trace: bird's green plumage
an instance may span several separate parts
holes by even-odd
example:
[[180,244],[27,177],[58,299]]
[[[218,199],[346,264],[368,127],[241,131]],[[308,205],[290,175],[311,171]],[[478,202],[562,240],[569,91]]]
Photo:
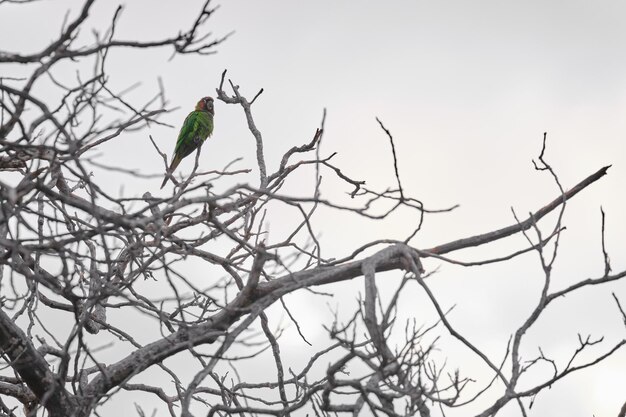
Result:
[[[174,154],[167,173],[171,174],[182,160],[203,144],[206,139],[212,134],[214,125],[213,122],[214,113],[213,104],[213,99],[209,97],[205,97],[198,102],[196,109],[187,116],[180,130],[175,147]],[[169,177],[167,174],[160,188],[165,185]]]
[[182,159],[190,154],[210,136],[213,130],[213,115],[205,111],[193,111],[186,118],[180,131],[176,144],[174,153]]

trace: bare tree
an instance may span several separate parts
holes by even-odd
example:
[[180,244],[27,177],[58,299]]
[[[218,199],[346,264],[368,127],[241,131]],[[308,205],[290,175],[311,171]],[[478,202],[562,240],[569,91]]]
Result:
[[[342,414],[402,416],[428,416],[481,401],[486,405],[477,416],[493,416],[511,402],[527,417],[535,396],[570,374],[594,366],[622,348],[626,338],[610,346],[601,338],[581,337],[564,365],[541,353],[530,361],[519,353],[524,338],[549,305],[567,301],[564,296],[625,278],[626,271],[613,272],[604,243],[604,211],[601,215],[603,269],[597,278],[582,278],[566,288],[555,290],[550,279],[563,228],[563,215],[569,200],[607,174],[605,166],[567,190],[544,157],[545,144],[534,167],[549,174],[556,185],[555,199],[525,218],[516,217],[510,226],[424,249],[410,244],[430,215],[455,209],[432,210],[410,195],[402,186],[393,136],[379,119],[381,137],[389,141],[396,183],[383,190],[372,189],[345,173],[320,151],[325,119],[303,144],[286,151],[276,169],[266,166],[262,136],[251,111],[262,90],[249,101],[224,72],[215,93],[222,103],[241,107],[256,148],[256,167],[200,171],[198,151],[191,175],[179,175],[172,193],[157,197],[148,192],[132,199],[107,194],[90,173],[93,168],[115,170],[133,178],[142,173],[100,164],[92,153],[107,142],[119,140],[127,133],[157,123],[168,110],[163,89],[145,104],[133,104],[109,87],[106,71],[107,53],[117,48],[171,48],[175,54],[210,54],[226,39],[207,36],[204,28],[215,11],[208,0],[185,32],[154,41],[119,40],[115,34],[118,9],[107,32],[85,45],[78,36],[95,1],[87,0],[75,19],[64,24],[60,36],[36,54],[0,51],[0,65],[21,64],[28,77],[0,77],[0,169],[20,176],[15,186],[0,179],[0,349],[2,356],[0,415],[90,416],[125,390],[152,394],[172,416],[287,415],[305,412],[319,416]],[[543,287],[530,314],[512,335],[501,358],[488,357],[448,320],[448,307],[438,303],[422,261],[427,258],[468,267],[506,261],[527,252],[535,252],[543,271]],[[364,294],[351,319],[326,323],[331,345],[319,346],[304,368],[294,369],[281,357],[280,332],[267,310],[277,302],[300,332],[300,326],[282,298],[296,291],[324,291],[335,283],[356,278]],[[312,220],[320,206],[381,222],[400,209],[411,210],[417,223],[404,240],[378,240],[350,250],[341,259],[325,258]],[[490,370],[490,380],[476,380],[461,369],[450,369],[434,355],[439,335],[447,335],[458,341]],[[418,285],[438,312],[438,322],[397,322],[398,300],[408,285]],[[451,257],[458,250],[494,243],[514,234],[524,234],[529,244],[503,257],[462,262]],[[286,238],[269,239],[264,218],[283,206],[299,212],[299,219]],[[263,360],[270,355],[276,374],[259,383],[240,379],[240,364]],[[284,186],[299,171],[313,173],[313,188],[299,197],[284,194]],[[344,183],[349,199],[338,201],[322,198],[322,175]],[[402,278],[390,299],[379,297],[379,275],[387,270]],[[55,72],[60,63],[75,65],[81,74],[71,86],[56,81]],[[519,379],[540,364],[552,367],[552,376],[521,385]],[[51,79],[62,97],[56,102],[37,89],[37,80]],[[146,284],[156,281],[168,283],[169,292],[156,297],[146,292]],[[140,337],[135,317],[149,317],[156,326]],[[254,170],[259,175],[256,184],[228,182]],[[111,344],[124,346],[119,356],[103,360]],[[154,158],[162,158],[165,173],[167,158],[154,140]],[[626,322],[626,313],[615,294],[616,313]],[[88,78],[82,74],[87,59],[95,64]],[[583,356],[593,345],[603,345],[602,352]],[[124,117],[105,122],[112,108]],[[556,222],[545,226],[544,216],[555,212]],[[183,355],[186,362],[166,363],[169,359]],[[113,314],[131,319],[113,321],[106,317]],[[190,270],[183,267],[192,262],[203,266]],[[193,373],[188,380],[181,377],[183,371]]]

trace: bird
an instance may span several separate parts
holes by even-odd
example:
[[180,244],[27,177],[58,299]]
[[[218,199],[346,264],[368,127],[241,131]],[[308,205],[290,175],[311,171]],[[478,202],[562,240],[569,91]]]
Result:
[[194,112],[190,112],[185,119],[178,136],[171,162],[161,186],[161,190],[165,186],[170,176],[183,159],[203,144],[206,139],[212,135],[214,124],[214,101],[212,97],[204,97],[197,102]]

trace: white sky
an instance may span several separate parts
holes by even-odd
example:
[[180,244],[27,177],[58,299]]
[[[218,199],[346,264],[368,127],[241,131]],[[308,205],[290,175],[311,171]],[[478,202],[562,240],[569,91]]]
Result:
[[[619,1],[397,1],[391,2],[321,1],[309,2],[232,0],[224,3],[209,24],[216,36],[237,31],[214,55],[202,58],[177,57],[169,63],[170,49],[151,53],[122,49],[109,55],[110,85],[118,90],[140,81],[143,85],[129,97],[137,99],[155,93],[158,75],[162,77],[171,106],[181,108],[163,120],[177,127],[201,96],[213,95],[223,69],[250,99],[261,87],[266,90],[254,106],[254,116],[264,136],[269,170],[275,169],[285,149],[310,141],[325,107],[328,112],[323,152],[338,152],[335,163],[352,176],[380,189],[395,183],[387,139],[374,120],[378,115],[394,135],[405,191],[434,209],[461,203],[455,213],[428,218],[423,231],[413,242],[419,249],[512,224],[511,206],[522,216],[552,200],[558,193],[547,174],[534,172],[531,161],[540,151],[543,131],[548,131],[547,157],[567,189],[604,165],[613,164],[608,175],[569,203],[560,257],[555,269],[554,288],[604,272],[600,248],[600,204],[607,213],[607,244],[616,271],[626,268],[626,199],[624,189],[626,174],[626,24],[626,3]],[[444,307],[457,306],[449,319],[478,344],[499,359],[509,336],[536,303],[541,277],[535,254],[505,264],[476,269],[462,269],[444,265],[430,285]],[[524,348],[528,358],[537,354],[537,344],[563,358],[576,347],[577,331],[605,337],[608,345],[624,337],[624,329],[611,296],[613,290],[626,304],[626,284],[594,289],[556,304],[530,334]],[[594,370],[570,377],[538,397],[530,416],[615,416],[625,399],[626,355],[623,350]],[[70,0],[21,6],[0,6],[0,50],[35,52],[56,36],[65,11],[82,3]],[[378,238],[404,238],[416,220],[400,214],[380,223],[352,220],[323,209],[315,224],[325,244],[325,256],[342,257],[359,245]],[[203,1],[177,2],[135,0],[126,2],[116,37],[146,39],[168,36],[189,24]],[[203,148],[202,165],[210,169],[220,168],[237,156],[246,157],[240,166],[254,166],[254,146],[241,109],[216,102],[216,133]],[[103,160],[156,173],[164,171],[144,132],[129,135],[103,148]],[[325,301],[299,294],[289,301],[312,339],[324,340],[319,322],[329,323]],[[125,195],[141,195],[147,188],[156,195],[161,179],[129,181],[112,174],[102,181],[114,192],[123,185]],[[500,255],[524,246],[524,238],[513,238],[502,244],[457,255],[464,260]],[[403,300],[404,314],[428,321],[433,312],[415,288],[410,299]],[[352,311],[362,279],[338,286],[338,296],[330,303]],[[102,1],[91,14],[90,23],[104,31],[118,3]],[[149,131],[169,154],[178,130],[155,126]],[[282,352],[297,364],[306,348],[289,331]],[[451,345],[444,355],[463,369],[473,366],[466,354]],[[326,176],[324,196],[340,198],[348,188]],[[269,219],[270,236],[282,236],[281,214]],[[500,415],[518,416],[518,410],[509,406]],[[190,171],[192,161],[184,162],[180,171]],[[292,184],[291,192],[299,192],[301,184]],[[256,172],[247,179],[256,184]]]

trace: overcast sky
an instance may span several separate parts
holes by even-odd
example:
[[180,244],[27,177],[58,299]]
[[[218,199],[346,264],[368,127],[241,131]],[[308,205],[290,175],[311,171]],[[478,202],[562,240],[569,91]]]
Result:
[[[268,164],[275,170],[285,149],[310,141],[326,107],[328,114],[322,152],[338,152],[335,163],[350,175],[380,189],[395,184],[388,140],[375,121],[377,115],[394,134],[405,191],[435,209],[461,204],[454,213],[428,218],[423,231],[412,243],[419,249],[512,224],[511,206],[523,217],[559,195],[548,174],[534,171],[531,160],[539,154],[543,132],[548,132],[547,157],[567,189],[605,165],[613,164],[608,175],[569,203],[560,257],[555,268],[555,288],[603,273],[600,243],[600,204],[607,213],[607,245],[616,271],[626,268],[626,46],[626,3],[622,1],[339,1],[256,1],[226,0],[209,24],[216,36],[236,32],[212,57],[176,57],[169,63],[170,49],[149,53],[120,49],[109,56],[110,84],[119,90],[138,82],[143,83],[130,98],[153,95],[161,75],[171,107],[180,108],[163,119],[176,128],[153,126],[150,132],[169,155],[174,144],[179,124],[201,96],[214,95],[223,69],[249,98],[261,88],[266,90],[255,104],[254,114],[265,141]],[[468,270],[442,265],[431,286],[444,307],[457,306],[449,319],[497,360],[504,352],[508,337],[535,305],[542,279],[536,255],[530,254],[506,264]],[[537,354],[537,345],[563,358],[575,349],[578,331],[604,337],[608,344],[623,338],[625,330],[611,296],[613,290],[626,304],[626,285],[622,283],[561,300],[564,307],[549,310],[523,347],[529,358]],[[626,383],[626,354],[622,351],[594,370],[572,376],[538,397],[531,416],[616,416],[623,402]],[[29,6],[0,6],[0,49],[35,53],[57,35],[65,12],[82,4],[77,1],[42,1]],[[128,0],[118,25],[117,38],[151,39],[172,35],[189,25],[203,1],[176,2]],[[315,223],[330,258],[344,256],[363,243],[380,238],[403,239],[415,224],[415,218],[399,215],[384,222],[346,221],[335,212],[322,210]],[[254,166],[254,145],[241,109],[216,102],[215,134],[203,148],[201,164],[215,170],[238,156],[245,156],[240,166]],[[142,166],[148,173],[162,173],[162,164],[143,131],[104,147],[102,158],[122,166]],[[327,301],[294,295],[291,302],[300,306],[295,312],[312,340],[325,341],[320,322],[330,323],[330,315],[322,313]],[[160,178],[130,182],[113,174],[103,182],[113,192],[124,188],[124,195],[141,195],[147,189],[157,195]],[[464,261],[509,253],[526,244],[522,237],[483,250],[457,254]],[[403,300],[404,316],[427,320],[435,316],[416,288],[412,300]],[[337,286],[339,294],[330,304],[344,303],[346,314],[353,310],[363,280]],[[118,2],[108,1],[96,6],[89,23],[104,31]],[[282,353],[298,364],[307,348],[288,332]],[[450,362],[471,368],[472,357],[450,345]],[[328,180],[322,192],[330,198],[349,190],[342,184]],[[280,217],[269,218],[270,236],[281,237]],[[519,412],[510,406],[501,415],[517,416]],[[182,172],[191,170],[192,160],[180,164]],[[440,264],[431,261],[426,266],[432,270]],[[256,171],[247,180],[256,184]],[[298,183],[287,189],[298,193]]]

